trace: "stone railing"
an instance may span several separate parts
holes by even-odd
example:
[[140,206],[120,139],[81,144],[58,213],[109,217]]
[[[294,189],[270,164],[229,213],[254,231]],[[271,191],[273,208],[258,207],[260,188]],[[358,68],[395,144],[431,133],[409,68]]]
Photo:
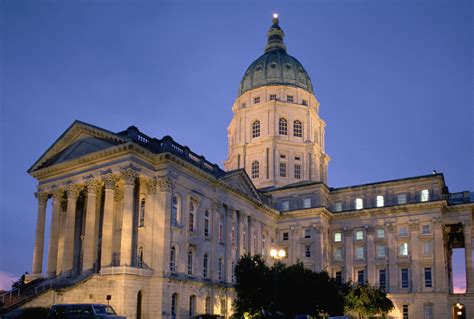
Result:
[[124,274],[142,276],[148,277],[153,276],[154,272],[153,270],[148,269],[140,268],[125,266],[118,266],[116,267],[109,267],[101,268],[100,273],[100,275],[115,275]]

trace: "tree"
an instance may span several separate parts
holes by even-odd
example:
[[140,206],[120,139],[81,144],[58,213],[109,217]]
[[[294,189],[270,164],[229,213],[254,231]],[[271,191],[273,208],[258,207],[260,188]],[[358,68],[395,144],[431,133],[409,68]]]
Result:
[[389,299],[384,291],[373,286],[366,284],[362,285],[350,283],[346,285],[346,291],[344,299],[344,310],[346,313],[357,314],[361,318],[366,315],[368,316],[380,314],[386,314],[394,308],[393,302]]

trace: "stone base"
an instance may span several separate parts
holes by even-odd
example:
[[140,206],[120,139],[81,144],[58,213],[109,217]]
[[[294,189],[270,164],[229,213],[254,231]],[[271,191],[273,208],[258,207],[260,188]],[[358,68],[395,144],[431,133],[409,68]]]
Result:
[[41,278],[45,278],[46,277],[42,274],[41,273],[37,274],[26,274],[25,277],[25,283],[28,283],[34,280]]

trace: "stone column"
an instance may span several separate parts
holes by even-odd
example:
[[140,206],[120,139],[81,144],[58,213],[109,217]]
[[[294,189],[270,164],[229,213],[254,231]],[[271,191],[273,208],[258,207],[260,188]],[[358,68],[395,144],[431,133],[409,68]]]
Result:
[[345,239],[345,254],[344,258],[345,262],[345,282],[348,282],[353,280],[352,275],[353,277],[353,230],[351,229],[345,228],[343,231]]
[[244,246],[243,238],[244,222],[246,220],[246,216],[244,212],[240,210],[239,212],[238,210],[237,221],[237,238],[236,242],[237,248],[237,260],[245,252],[243,248]]
[[410,250],[409,255],[411,259],[411,283],[412,281],[411,290],[413,292],[419,292],[421,287],[421,281],[420,258],[420,253],[419,249],[420,243],[418,238],[419,228],[419,220],[413,220],[409,222],[410,232]]
[[374,227],[372,226],[367,225],[365,228],[366,232],[366,238],[367,246],[366,244],[367,254],[367,280],[369,284],[374,285],[375,285],[376,281],[377,281],[376,277],[375,256],[374,231]]
[[43,191],[39,191],[34,194],[38,200],[37,220],[36,227],[35,245],[34,248],[33,257],[32,274],[42,274],[42,266],[44,246],[45,219],[46,217],[46,207],[49,194]]
[[[153,237],[153,233],[155,229],[154,221],[155,217],[155,200],[157,185],[157,180],[154,178],[146,181],[145,184],[147,192],[147,196],[145,202],[145,218],[143,232],[144,230],[144,237],[143,242],[145,243],[143,249],[144,249],[143,256],[143,267],[147,268],[151,267],[153,258],[154,250],[152,246]],[[167,211],[170,217],[171,212],[171,207]],[[164,235],[165,230],[163,227],[163,233],[159,233]],[[166,224],[170,226],[170,223]],[[171,197],[169,200],[171,201]]]
[[472,228],[471,221],[463,222],[464,242],[465,246],[465,250],[466,284],[466,293],[470,293],[474,292],[474,278],[473,259]]
[[112,265],[113,243],[113,237],[114,207],[115,185],[116,181],[116,177],[112,174],[108,173],[102,177],[105,186],[104,207],[104,212],[102,230],[101,264],[102,267],[108,267]]
[[397,243],[395,237],[396,225],[393,223],[387,223],[386,226],[387,231],[388,253],[388,282],[387,291],[391,293],[396,293],[398,290],[398,278],[397,274],[398,270],[397,263],[398,250]]
[[318,222],[317,222],[313,224],[314,243],[314,261],[315,265],[314,268],[316,272],[320,272],[323,270],[324,254],[323,237],[324,227]]
[[94,267],[94,263],[96,260],[95,252],[96,226],[96,221],[97,193],[100,186],[96,180],[90,179],[86,181],[87,194],[86,209],[85,230],[83,244],[84,242],[83,251],[83,272],[91,271]]
[[121,243],[120,256],[120,266],[132,266],[133,257],[132,254],[133,251],[132,246],[133,224],[134,200],[134,190],[136,178],[138,177],[138,172],[132,168],[127,168],[122,171],[122,177],[124,181],[124,199],[122,217]]
[[301,260],[302,247],[301,246],[301,234],[299,234],[301,228],[296,224],[292,225],[290,225],[290,239],[289,260],[291,264],[295,264],[297,260]]
[[227,209],[225,219],[225,262],[225,275],[224,273],[225,282],[230,282],[231,280],[230,273],[231,275],[232,259],[232,218],[235,211],[232,207],[228,206]]
[[63,194],[63,190],[55,187],[52,191],[53,200],[52,205],[52,214],[50,230],[50,236],[48,254],[48,275],[53,276],[57,274],[58,239],[59,239],[59,220],[60,216],[61,202]]
[[435,283],[435,292],[447,292],[447,280],[446,273],[447,275],[446,253],[444,240],[443,229],[443,221],[441,217],[433,218],[432,223],[434,230],[434,241],[433,246],[435,265],[434,264],[433,280]]
[[67,190],[67,203],[66,220],[64,232],[63,260],[61,269],[63,273],[72,272],[73,269],[74,251],[75,223],[76,219],[76,213],[77,199],[79,195],[81,189],[79,185],[70,185]]

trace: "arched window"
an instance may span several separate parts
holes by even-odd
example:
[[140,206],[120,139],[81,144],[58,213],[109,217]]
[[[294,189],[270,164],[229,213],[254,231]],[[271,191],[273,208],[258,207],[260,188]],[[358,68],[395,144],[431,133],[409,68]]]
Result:
[[302,122],[298,120],[295,120],[293,123],[293,133],[294,137],[302,137]]
[[139,216],[139,224],[138,222],[139,227],[144,227],[145,219],[145,199],[143,198],[140,203]]
[[193,253],[190,249],[190,251],[188,251],[187,262],[187,271],[188,275],[192,275],[193,273]]
[[178,299],[178,295],[177,293],[173,293],[171,299],[171,314],[172,318],[176,318],[177,316],[177,311]]
[[223,267],[224,267],[223,263],[223,259],[221,256],[218,261],[218,280],[221,281],[223,280],[223,275],[224,277],[223,270],[224,270]]
[[252,138],[256,138],[260,136],[260,122],[261,121],[257,120],[253,122],[252,127]]
[[259,163],[258,161],[254,161],[253,163],[252,161],[252,178],[259,178]]
[[191,295],[189,301],[189,315],[190,317],[194,317],[195,315],[196,301],[196,297],[195,295]]
[[208,254],[205,254],[203,257],[203,277],[206,278],[208,277]]
[[136,314],[136,318],[139,319],[141,319],[142,307],[142,290],[138,291],[137,296]]
[[176,248],[173,246],[170,251],[170,265],[169,263],[170,271],[174,272],[175,270],[176,272]]
[[193,232],[194,232],[195,228],[195,224],[196,206],[197,202],[193,199],[190,199],[189,203],[188,230],[188,231]]
[[137,258],[137,267],[139,268],[143,268],[143,248],[141,245],[138,249]]
[[178,195],[174,195],[172,201],[171,221],[171,225],[176,227],[177,226],[178,226],[179,217],[180,217],[181,204],[181,200],[179,196]]
[[284,118],[280,118],[279,121],[279,134],[282,135],[287,135],[287,130],[288,132],[287,125],[287,120]]

